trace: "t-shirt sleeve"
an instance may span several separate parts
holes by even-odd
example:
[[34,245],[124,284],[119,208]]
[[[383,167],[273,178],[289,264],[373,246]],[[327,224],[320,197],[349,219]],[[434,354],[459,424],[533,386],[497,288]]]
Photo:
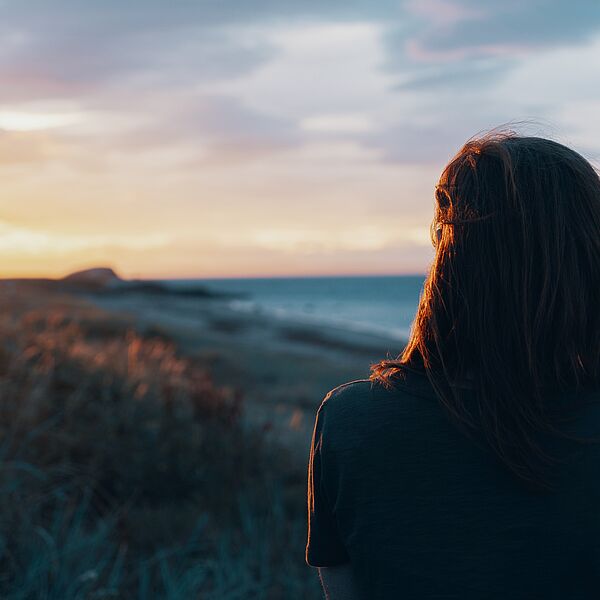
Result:
[[306,561],[308,565],[315,567],[328,567],[349,563],[349,558],[338,531],[335,517],[323,484],[327,475],[324,462],[324,425],[326,398],[317,412],[310,451],[308,470],[308,531],[306,551]]

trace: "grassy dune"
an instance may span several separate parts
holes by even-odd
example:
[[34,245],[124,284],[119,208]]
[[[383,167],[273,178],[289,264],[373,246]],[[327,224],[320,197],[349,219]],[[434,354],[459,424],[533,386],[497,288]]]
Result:
[[103,311],[79,298],[15,283],[0,292],[0,597],[8,599],[159,598],[320,598],[318,582],[302,560],[305,540],[304,469],[263,430],[245,425],[243,396],[238,388],[215,384],[208,365],[197,357],[183,356],[167,332],[133,323],[127,315]]

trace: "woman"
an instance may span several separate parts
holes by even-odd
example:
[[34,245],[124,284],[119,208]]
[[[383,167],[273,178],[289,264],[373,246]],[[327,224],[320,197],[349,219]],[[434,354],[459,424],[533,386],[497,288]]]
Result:
[[328,598],[564,599],[600,597],[600,429],[600,179],[592,166],[578,153],[547,139],[495,132],[467,142],[445,168],[435,189],[435,214],[431,230],[436,255],[426,280],[408,344],[398,358],[371,365],[370,378],[345,383],[328,392],[317,413],[309,464],[309,530],[306,557],[308,564],[318,568]]

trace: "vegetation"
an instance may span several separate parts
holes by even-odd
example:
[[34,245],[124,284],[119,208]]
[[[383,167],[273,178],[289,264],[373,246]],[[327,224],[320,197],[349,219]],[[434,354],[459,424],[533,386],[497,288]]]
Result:
[[285,450],[275,446],[265,431],[248,430],[242,423],[243,399],[239,389],[215,386],[205,364],[178,354],[176,344],[160,331],[138,331],[128,321],[60,295],[42,299],[17,291],[1,293],[0,306],[0,597],[8,599],[179,598],[319,598],[318,582],[303,561],[305,537],[304,470],[295,465]]

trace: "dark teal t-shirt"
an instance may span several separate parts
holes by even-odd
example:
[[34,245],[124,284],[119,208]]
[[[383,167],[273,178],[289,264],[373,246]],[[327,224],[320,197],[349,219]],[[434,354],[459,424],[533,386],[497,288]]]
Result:
[[[350,563],[362,596],[370,600],[385,599],[589,599],[600,599],[600,444],[580,445],[574,442],[557,442],[555,447],[563,461],[555,478],[556,491],[544,495],[526,490],[489,451],[462,435],[445,416],[425,375],[410,369],[394,391],[365,379],[345,383],[328,392],[317,413],[309,464],[309,526],[306,560],[310,566],[325,567]],[[570,432],[585,436],[600,435],[600,394],[594,393],[591,402],[580,408]]]

